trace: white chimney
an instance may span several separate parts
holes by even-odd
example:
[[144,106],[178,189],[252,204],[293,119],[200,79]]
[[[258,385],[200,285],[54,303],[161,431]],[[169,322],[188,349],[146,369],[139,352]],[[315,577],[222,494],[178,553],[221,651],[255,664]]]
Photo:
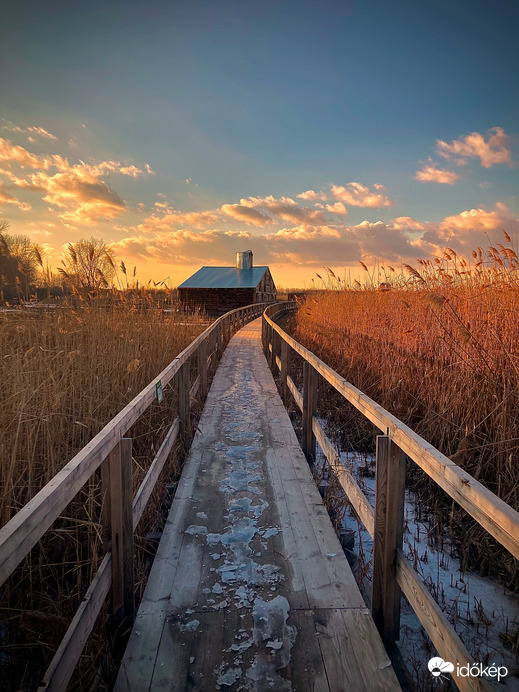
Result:
[[242,269],[247,270],[253,268],[253,254],[251,250],[249,250],[242,252],[236,252],[236,265],[237,269]]

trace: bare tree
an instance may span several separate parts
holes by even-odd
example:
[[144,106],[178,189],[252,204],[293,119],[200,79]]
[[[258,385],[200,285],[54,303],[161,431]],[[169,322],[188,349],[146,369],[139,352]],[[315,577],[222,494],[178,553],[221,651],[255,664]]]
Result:
[[101,239],[90,238],[81,240],[74,243],[69,243],[65,256],[62,261],[63,267],[57,267],[62,277],[77,288],[93,291],[109,287],[115,273],[115,258],[113,250]]

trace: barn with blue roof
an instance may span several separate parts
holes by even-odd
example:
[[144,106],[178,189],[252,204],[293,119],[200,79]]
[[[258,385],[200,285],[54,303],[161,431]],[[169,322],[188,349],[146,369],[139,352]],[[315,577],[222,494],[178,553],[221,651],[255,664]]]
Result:
[[253,266],[253,252],[249,250],[236,253],[236,267],[222,267],[204,266],[196,272],[178,287],[180,301],[183,306],[191,308],[200,308],[211,314],[219,315],[242,306],[256,303],[275,302],[276,298],[276,288],[268,266]]

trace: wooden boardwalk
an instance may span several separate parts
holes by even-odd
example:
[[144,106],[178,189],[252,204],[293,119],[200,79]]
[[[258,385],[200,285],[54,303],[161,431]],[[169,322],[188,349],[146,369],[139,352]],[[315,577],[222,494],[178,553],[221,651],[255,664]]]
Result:
[[115,686],[115,692],[159,690],[208,692],[212,690],[305,691],[389,692],[400,688],[382,642],[361,596],[302,453],[263,354],[260,318],[240,330],[231,340],[215,375],[169,516]]

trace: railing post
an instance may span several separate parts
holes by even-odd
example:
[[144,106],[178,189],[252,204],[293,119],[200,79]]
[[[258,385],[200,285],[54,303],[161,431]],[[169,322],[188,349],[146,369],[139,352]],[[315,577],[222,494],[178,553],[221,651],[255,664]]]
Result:
[[227,342],[229,341],[231,337],[230,328],[230,317],[226,316],[223,323],[224,327],[224,335],[225,333],[224,341]]
[[396,551],[402,547],[405,484],[405,455],[388,436],[377,436],[376,459],[375,524],[373,557],[372,604],[372,615],[384,643],[389,646],[399,639],[401,590],[396,581]]
[[288,345],[284,338],[281,338],[281,347],[280,351],[281,369],[280,373],[281,381],[281,396],[284,403],[288,402],[287,401],[288,389],[287,383],[288,367]]
[[111,452],[108,459],[104,462],[102,472],[103,490],[103,539],[105,551],[110,548],[112,552],[112,609],[114,626],[118,626],[125,620],[134,621],[134,579],[133,566],[134,560],[132,503],[133,499],[132,476],[132,439],[123,437]]
[[203,339],[200,344],[198,351],[198,371],[200,378],[200,400],[203,401],[205,400],[207,393],[207,340]]
[[303,400],[302,423],[302,449],[310,465],[315,462],[316,444],[316,440],[312,428],[312,420],[316,411],[317,399],[317,374],[314,368],[305,360],[303,363]]
[[178,400],[178,413],[180,425],[180,441],[184,452],[187,453],[189,448],[190,418],[190,397],[189,393],[190,387],[190,366],[187,360],[180,368],[176,377]]
[[273,327],[272,332],[272,371],[275,375],[277,368],[277,363],[276,359],[279,355],[280,339],[279,335]]

